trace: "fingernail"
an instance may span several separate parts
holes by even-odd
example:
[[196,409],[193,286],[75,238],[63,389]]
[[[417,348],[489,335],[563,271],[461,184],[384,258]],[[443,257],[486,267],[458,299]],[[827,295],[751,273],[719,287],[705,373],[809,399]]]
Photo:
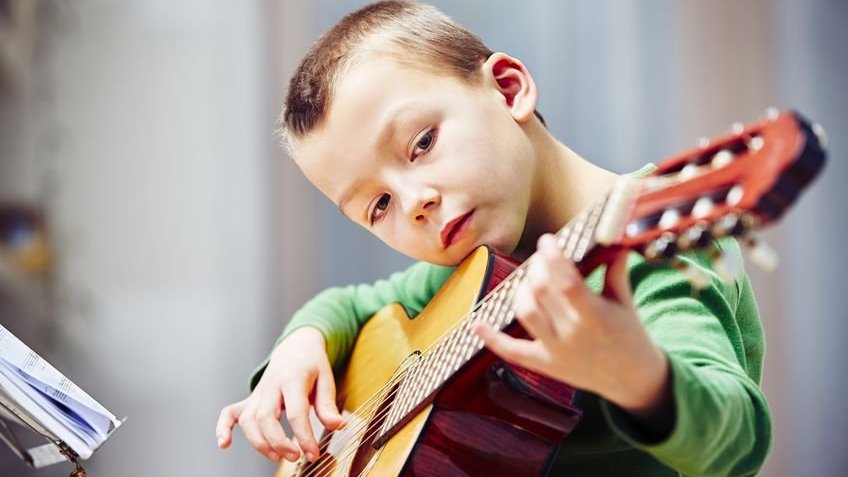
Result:
[[290,452],[291,453],[288,453],[286,459],[292,462],[293,462],[297,461],[299,458],[299,454],[294,452]]
[[307,452],[306,455],[307,460],[311,461],[309,462],[313,462],[315,461],[315,457],[314,453],[310,452]]
[[220,447],[224,442],[225,440],[224,436],[217,436],[217,442]]
[[280,460],[280,456],[275,452],[270,452],[268,456],[270,459],[276,462]]

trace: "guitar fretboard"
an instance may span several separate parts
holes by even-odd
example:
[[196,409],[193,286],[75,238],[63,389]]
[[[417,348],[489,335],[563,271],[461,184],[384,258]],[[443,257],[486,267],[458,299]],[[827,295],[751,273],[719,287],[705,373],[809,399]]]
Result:
[[[396,389],[396,394],[382,427],[378,441],[382,440],[429,402],[438,390],[461,368],[483,349],[483,342],[472,330],[473,322],[482,321],[498,329],[503,329],[514,320],[514,300],[517,287],[525,277],[530,262],[535,254],[517,268],[472,308],[459,324],[427,350],[422,351],[417,360],[410,365]],[[606,202],[606,196],[594,206],[582,212],[556,233],[559,245],[565,256],[576,262],[580,262],[595,244],[595,232]]]

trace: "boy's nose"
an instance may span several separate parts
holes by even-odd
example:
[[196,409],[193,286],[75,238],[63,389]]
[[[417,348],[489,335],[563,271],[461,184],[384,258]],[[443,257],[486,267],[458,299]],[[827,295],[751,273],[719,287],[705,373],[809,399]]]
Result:
[[440,202],[440,195],[434,188],[426,187],[418,191],[414,200],[415,201],[411,209],[411,218],[418,223],[423,223],[428,220],[433,210]]

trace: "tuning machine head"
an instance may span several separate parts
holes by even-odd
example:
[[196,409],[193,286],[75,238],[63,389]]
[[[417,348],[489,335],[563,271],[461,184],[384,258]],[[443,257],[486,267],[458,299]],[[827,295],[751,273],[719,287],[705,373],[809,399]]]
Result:
[[752,262],[765,271],[771,272],[775,270],[779,263],[779,257],[776,251],[765,242],[754,236],[750,235],[742,238],[741,242],[747,249],[749,253],[749,257]]
[[726,282],[730,282],[736,279],[740,274],[743,268],[741,261],[741,256],[737,254],[728,255],[723,253],[720,248],[714,247],[709,249],[709,255],[712,265],[712,267],[722,280]]
[[680,234],[677,240],[677,245],[680,250],[686,250],[706,247],[710,244],[712,237],[707,224],[703,222],[698,222]]
[[717,238],[728,236],[742,236],[748,229],[748,224],[751,220],[743,215],[736,213],[729,213],[718,219],[711,228],[712,235]]
[[670,232],[665,232],[658,238],[650,242],[645,246],[643,254],[647,260],[657,260],[665,258],[672,258],[677,252],[677,236]]

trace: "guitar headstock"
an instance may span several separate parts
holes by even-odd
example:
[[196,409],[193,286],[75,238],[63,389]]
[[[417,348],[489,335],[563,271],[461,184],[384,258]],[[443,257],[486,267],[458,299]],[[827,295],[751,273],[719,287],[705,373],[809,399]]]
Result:
[[[638,250],[649,260],[671,258],[678,252],[709,247],[714,239],[730,236],[740,237],[743,243],[755,242],[752,232],[779,219],[822,169],[825,161],[826,138],[822,127],[807,121],[796,112],[769,110],[764,119],[746,126],[735,124],[729,134],[709,141],[701,140],[697,148],[664,161],[650,176],[623,181],[611,192],[595,234],[596,240],[600,246]],[[752,258],[768,268],[777,262],[760,245]]]

